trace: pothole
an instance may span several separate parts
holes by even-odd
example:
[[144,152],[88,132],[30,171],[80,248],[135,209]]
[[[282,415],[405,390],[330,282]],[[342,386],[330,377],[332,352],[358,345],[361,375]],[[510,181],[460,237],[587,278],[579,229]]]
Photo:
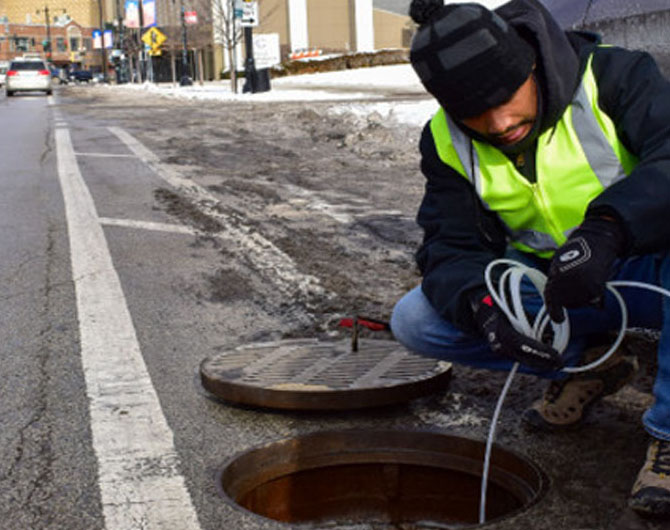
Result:
[[[478,525],[481,481],[485,444],[476,440],[432,432],[431,431],[339,431],[315,433],[276,442],[245,452],[227,464],[217,477],[218,486],[224,497],[244,509],[269,519],[292,524],[334,523],[345,524],[377,523],[393,528],[403,525],[413,528],[464,528]],[[512,452],[495,446],[492,455],[487,497],[487,523],[527,509],[543,495],[547,487],[546,475],[532,462]]]

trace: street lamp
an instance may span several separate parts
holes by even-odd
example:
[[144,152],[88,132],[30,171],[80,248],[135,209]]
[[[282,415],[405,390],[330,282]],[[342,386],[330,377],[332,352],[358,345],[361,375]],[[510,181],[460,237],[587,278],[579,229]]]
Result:
[[120,51],[121,55],[117,59],[115,64],[117,73],[116,77],[119,84],[128,82],[127,71],[127,59],[125,55],[124,28],[124,22],[122,14],[120,0],[116,0],[117,24],[117,44],[116,49]]
[[103,11],[102,0],[98,0],[99,15],[100,29],[100,39],[101,45],[100,52],[102,64],[103,76],[103,80],[106,84],[108,81],[107,64],[106,51],[104,39],[104,28]]
[[187,37],[187,31],[185,19],[185,9],[184,5],[183,0],[181,2],[181,14],[182,36],[183,43],[182,52],[182,75],[180,79],[180,86],[191,86],[193,83],[188,73],[188,60]]

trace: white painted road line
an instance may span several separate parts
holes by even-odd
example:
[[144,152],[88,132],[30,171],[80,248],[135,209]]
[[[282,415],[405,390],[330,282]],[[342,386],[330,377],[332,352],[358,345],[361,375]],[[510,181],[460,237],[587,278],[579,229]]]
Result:
[[173,442],[173,434],[164,416],[144,362],[134,328],[97,214],[94,202],[78,168],[69,131],[58,128],[55,132],[59,177],[65,203],[79,323],[82,361],[90,406],[91,426],[94,448],[98,462],[98,476],[106,530],[196,530],[200,528],[196,513],[179,468],[179,460]]
[[317,277],[300,272],[292,258],[251,227],[243,225],[239,219],[235,219],[217,209],[219,202],[218,198],[191,180],[185,178],[172,168],[160,162],[157,156],[126,131],[118,127],[109,127],[110,131],[115,135],[142,161],[171,186],[187,195],[203,213],[221,223],[222,231],[217,236],[222,238],[233,248],[237,247],[242,254],[252,262],[257,270],[283,294],[293,297],[299,292],[308,302],[313,298],[323,299],[332,296],[323,287]]
[[82,156],[91,157],[114,158],[133,158],[136,156],[132,154],[122,154],[100,153],[84,153],[78,152],[74,154],[79,157],[84,157]]
[[100,217],[99,221],[102,225],[109,226],[113,226],[137,229],[181,234],[192,235],[199,235],[199,232],[188,226],[154,222]]

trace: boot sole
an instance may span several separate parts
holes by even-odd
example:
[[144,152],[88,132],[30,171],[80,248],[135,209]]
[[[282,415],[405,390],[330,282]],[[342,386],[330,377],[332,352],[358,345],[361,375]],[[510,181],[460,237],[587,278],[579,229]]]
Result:
[[579,429],[582,425],[591,408],[604,397],[615,393],[632,381],[638,370],[637,359],[629,363],[629,373],[624,375],[618,382],[618,384],[608,388],[606,384],[602,392],[594,398],[582,408],[582,414],[579,420],[572,423],[564,424],[555,424],[548,421],[535,409],[530,408],[524,411],[521,416],[522,423],[526,428],[532,432],[542,432],[549,433],[573,431]]
[[666,494],[653,498],[642,499],[635,497],[630,497],[628,504],[631,509],[640,515],[649,518],[657,518],[670,519],[670,492],[663,490]]

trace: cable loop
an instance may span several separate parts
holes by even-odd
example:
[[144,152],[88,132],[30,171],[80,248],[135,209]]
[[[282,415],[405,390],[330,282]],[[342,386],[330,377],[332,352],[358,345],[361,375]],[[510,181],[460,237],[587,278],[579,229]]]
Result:
[[[551,321],[544,302],[544,289],[548,278],[540,271],[510,259],[499,259],[491,262],[487,267],[485,273],[485,280],[489,293],[517,331],[542,342],[548,325],[552,326],[552,347],[563,355],[569,341],[570,329],[567,311],[563,308],[564,321],[560,324]],[[612,293],[619,305],[621,313],[621,326],[616,339],[610,348],[598,359],[588,364],[575,367],[563,367],[561,371],[568,374],[584,372],[596,368],[609,359],[619,347],[625,335],[628,324],[628,312],[623,298],[615,287],[635,287],[653,291],[670,298],[670,291],[655,285],[632,281],[611,281],[606,284],[606,288]],[[519,362],[515,362],[508,376],[495,408],[487,440],[481,486],[479,521],[482,525],[485,521],[486,495],[492,446],[495,438],[495,431],[504,401],[519,366]],[[529,279],[541,296],[543,303],[531,326],[523,307],[521,289],[522,281],[524,276]],[[491,271],[498,265],[508,265],[508,269],[503,272],[496,288],[491,277]],[[511,296],[511,307],[507,298]]]

